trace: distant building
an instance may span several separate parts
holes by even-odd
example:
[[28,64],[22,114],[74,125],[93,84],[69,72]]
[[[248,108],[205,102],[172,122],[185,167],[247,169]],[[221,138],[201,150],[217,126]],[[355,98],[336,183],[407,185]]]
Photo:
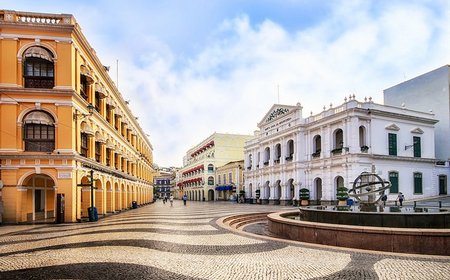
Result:
[[384,90],[384,103],[388,105],[427,112],[431,111],[435,114],[435,118],[439,121],[435,126],[435,155],[436,159],[446,161],[450,160],[450,70],[450,65],[444,65],[444,66]]
[[240,193],[244,192],[243,183],[243,172],[244,160],[230,162],[222,166],[216,168],[216,175],[215,198],[217,200],[225,200],[235,199]]
[[259,131],[256,132],[254,138],[246,142],[245,149],[244,168],[245,194],[247,201],[255,202],[258,197],[264,203],[289,205],[293,199],[298,200],[300,187],[310,190],[311,200],[327,205],[336,201],[337,188],[342,186],[351,189],[356,178],[363,171],[375,171],[384,179],[393,182],[388,195],[390,200],[394,200],[399,192],[403,193],[407,199],[417,199],[441,194],[439,186],[446,192],[447,184],[448,168],[435,165],[434,150],[434,126],[437,121],[432,114],[375,104],[370,99],[359,103],[353,96],[338,107],[326,109],[319,114],[303,118],[301,105],[291,106],[275,104],[258,124]]
[[177,187],[184,193],[188,195],[189,200],[206,201],[215,200],[215,188],[216,184],[215,179],[215,174],[216,168],[224,165],[233,161],[243,160],[244,151],[244,143],[253,136],[248,135],[214,133],[197,145],[187,151],[183,159],[183,166],[178,172]]
[[71,14],[48,14],[0,10],[0,179],[4,187],[0,190],[0,198],[3,202],[3,223],[61,222],[76,222],[95,212],[87,210],[93,205],[99,216],[150,202],[153,196],[152,177],[153,147],[99,59],[82,32],[80,26]]
[[175,197],[174,189],[175,183],[176,170],[177,171],[175,168],[161,168],[157,170],[157,172],[154,177],[154,187],[155,197],[158,198],[169,197],[173,193]]

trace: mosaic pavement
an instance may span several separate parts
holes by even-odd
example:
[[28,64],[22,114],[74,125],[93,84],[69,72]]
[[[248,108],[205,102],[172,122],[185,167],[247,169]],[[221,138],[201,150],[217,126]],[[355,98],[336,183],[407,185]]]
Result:
[[218,219],[232,214],[277,211],[294,208],[258,205],[234,204],[227,202],[206,203],[188,201],[188,206],[183,206],[181,201],[175,201],[173,207],[158,200],[155,204],[113,215],[94,223],[52,225],[0,226],[0,279],[219,279],[435,279],[450,279],[450,257],[444,257],[381,253],[320,246],[282,240],[229,230],[217,224]]

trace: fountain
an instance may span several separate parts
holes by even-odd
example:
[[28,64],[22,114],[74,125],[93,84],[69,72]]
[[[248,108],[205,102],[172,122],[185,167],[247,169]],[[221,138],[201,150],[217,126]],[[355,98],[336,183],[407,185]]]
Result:
[[[299,207],[300,213],[291,211],[279,213],[268,214],[268,228],[271,234],[284,238],[306,242],[344,247],[395,252],[429,254],[450,255],[450,212],[445,209],[420,208],[392,206],[386,207],[382,199],[386,190],[390,188],[390,182],[383,180],[374,172],[363,172],[354,181],[353,188],[348,191],[348,197],[355,199],[355,205],[348,203],[335,206],[317,206]],[[341,193],[337,197],[347,197]]]

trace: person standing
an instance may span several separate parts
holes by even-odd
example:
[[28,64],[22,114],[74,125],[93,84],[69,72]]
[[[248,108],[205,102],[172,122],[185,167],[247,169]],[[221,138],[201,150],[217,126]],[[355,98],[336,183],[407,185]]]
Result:
[[171,208],[173,206],[173,202],[174,198],[172,194],[171,194],[169,198]]
[[185,193],[182,198],[183,200],[184,206],[186,206],[187,196]]
[[404,194],[403,196],[402,192],[399,192],[397,199],[399,202],[401,208],[402,206],[402,205],[404,198]]

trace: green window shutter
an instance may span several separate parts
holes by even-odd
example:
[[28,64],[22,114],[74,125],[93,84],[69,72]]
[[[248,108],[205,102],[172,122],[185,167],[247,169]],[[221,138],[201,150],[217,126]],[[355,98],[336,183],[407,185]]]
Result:
[[414,153],[414,157],[421,157],[421,138],[416,136],[414,136],[413,139],[413,145]]
[[420,173],[414,173],[414,193],[417,194],[421,194],[422,192],[422,174]]
[[396,156],[397,154],[397,135],[392,133],[389,133],[388,136],[388,141],[389,155],[393,155]]
[[396,172],[390,172],[389,175],[389,181],[391,182],[390,193],[398,193],[398,173]]

